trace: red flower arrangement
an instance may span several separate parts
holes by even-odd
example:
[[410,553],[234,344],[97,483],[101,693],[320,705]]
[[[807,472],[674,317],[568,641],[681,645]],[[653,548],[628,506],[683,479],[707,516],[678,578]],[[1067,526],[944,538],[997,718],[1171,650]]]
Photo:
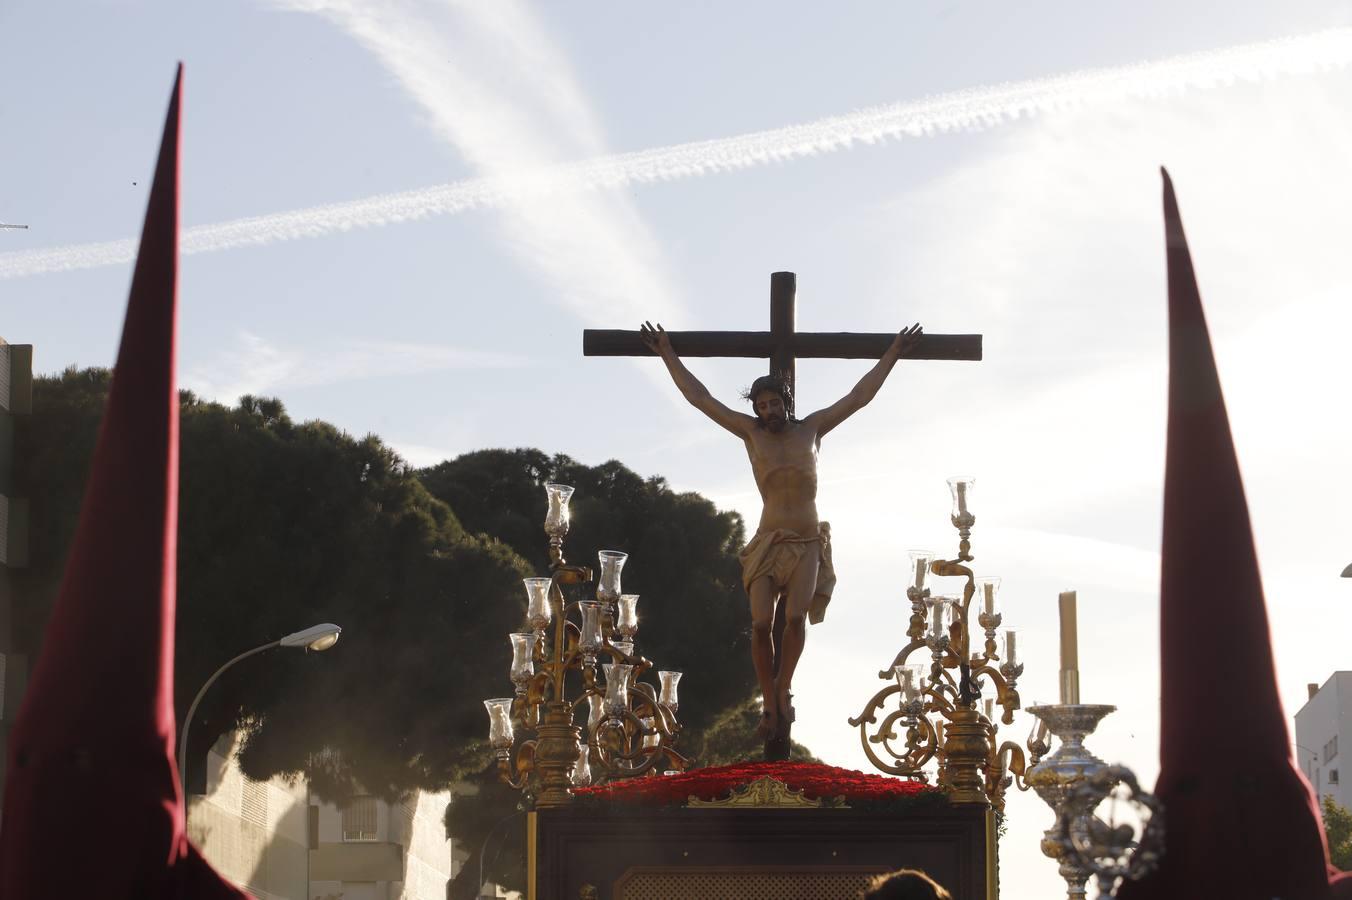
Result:
[[575,789],[573,793],[581,799],[660,806],[685,804],[691,796],[704,800],[727,798],[731,791],[765,776],[773,777],[810,799],[844,797],[847,803],[862,801],[867,805],[932,796],[939,799],[943,795],[937,788],[912,781],[815,763],[795,762],[751,762],[725,766],[701,768],[674,775],[633,778],[600,786]]

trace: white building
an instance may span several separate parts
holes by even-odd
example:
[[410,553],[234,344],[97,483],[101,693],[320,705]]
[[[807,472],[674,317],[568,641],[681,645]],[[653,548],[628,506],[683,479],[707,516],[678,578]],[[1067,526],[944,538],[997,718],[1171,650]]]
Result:
[[1319,797],[1331,796],[1334,801],[1345,808],[1352,809],[1352,768],[1344,764],[1348,755],[1352,753],[1352,671],[1340,671],[1334,673],[1321,687],[1314,684],[1309,685],[1309,700],[1295,715],[1297,762]]
[[395,805],[374,797],[357,797],[341,808],[310,797],[304,778],[290,782],[280,777],[262,783],[244,777],[235,760],[236,737],[224,735],[208,753],[206,795],[189,795],[188,834],[220,873],[261,900],[445,900],[446,886],[465,854],[454,854],[442,821],[451,793],[418,793]]

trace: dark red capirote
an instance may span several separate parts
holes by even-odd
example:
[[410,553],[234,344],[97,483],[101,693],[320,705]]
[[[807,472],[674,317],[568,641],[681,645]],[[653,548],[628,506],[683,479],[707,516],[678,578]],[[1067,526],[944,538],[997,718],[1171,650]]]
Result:
[[61,900],[73,897],[238,900],[249,897],[222,879],[201,857],[185,834],[179,779],[174,759],[175,731],[173,687],[178,469],[178,402],[175,375],[179,146],[182,65],[174,83],[132,282],[120,348],[75,537],[56,604],[10,740],[0,843],[0,897]]
[[1293,763],[1290,739],[1277,688],[1266,608],[1246,501],[1194,271],[1169,175],[1162,170],[1168,277],[1169,397],[1161,576],[1161,715],[1160,774],[1155,790],[1166,811],[1166,853],[1159,869],[1139,882],[1122,885],[1119,900],[1178,900],[1213,897],[1235,900],[1321,900],[1329,895],[1327,846],[1313,792]]

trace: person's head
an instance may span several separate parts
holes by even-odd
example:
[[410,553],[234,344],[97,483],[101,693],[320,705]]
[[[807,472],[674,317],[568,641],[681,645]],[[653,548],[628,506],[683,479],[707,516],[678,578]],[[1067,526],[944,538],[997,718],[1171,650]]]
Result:
[[951,894],[922,871],[911,869],[904,869],[884,875],[878,876],[861,895],[860,900],[952,900]]
[[788,386],[784,379],[771,375],[758,377],[742,395],[751,402],[758,426],[776,433],[782,430],[790,419],[791,398]]

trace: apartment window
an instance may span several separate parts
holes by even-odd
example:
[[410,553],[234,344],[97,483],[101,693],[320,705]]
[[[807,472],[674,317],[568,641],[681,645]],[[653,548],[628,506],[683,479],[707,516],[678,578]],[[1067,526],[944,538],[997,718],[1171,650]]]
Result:
[[1323,754],[1323,762],[1327,762],[1337,755],[1338,750],[1336,734],[1331,740],[1324,745]]
[[1328,782],[1330,786],[1339,784],[1338,769],[1330,769],[1328,773]]
[[350,803],[343,808],[342,817],[343,841],[377,841],[376,829],[377,809],[376,798],[372,796],[357,796],[352,799]]

